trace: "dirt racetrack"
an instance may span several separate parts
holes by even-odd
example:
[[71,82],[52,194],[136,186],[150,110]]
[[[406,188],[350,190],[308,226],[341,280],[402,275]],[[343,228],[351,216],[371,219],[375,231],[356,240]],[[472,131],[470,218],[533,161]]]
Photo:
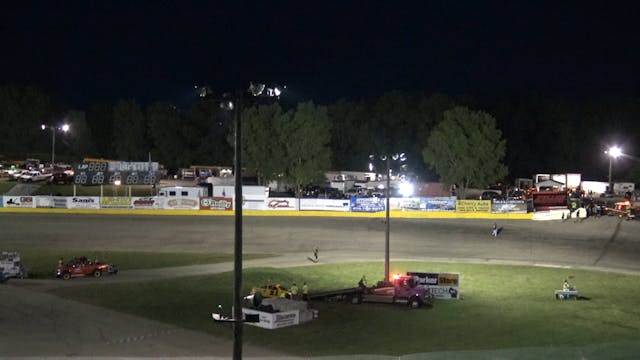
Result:
[[[391,219],[391,260],[404,259],[571,266],[634,273],[640,273],[640,222],[620,220],[611,216],[575,222],[514,220],[497,222],[503,229],[498,239],[489,236],[493,220],[459,220]],[[0,327],[0,347],[3,357],[43,356],[184,357],[200,356],[227,358],[231,355],[231,343],[202,334],[112,311],[57,298],[46,293],[46,289],[55,286],[81,286],[83,281],[65,282],[53,280],[12,280],[0,287],[3,305],[0,309],[0,323],[12,325]],[[221,217],[29,214],[0,213],[0,224],[2,231],[2,250],[10,250],[16,246],[33,246],[64,249],[233,252],[233,217]],[[312,264],[306,260],[314,246],[318,246],[321,263],[369,260],[382,261],[384,257],[384,222],[380,219],[363,218],[279,217],[244,217],[244,252],[277,254],[278,258],[245,261],[245,266],[294,266]],[[124,271],[116,277],[107,277],[101,280],[119,282],[227,271],[232,270],[233,263],[147,271]],[[244,345],[245,357],[279,357],[283,355]],[[92,325],[80,329],[79,323]]]

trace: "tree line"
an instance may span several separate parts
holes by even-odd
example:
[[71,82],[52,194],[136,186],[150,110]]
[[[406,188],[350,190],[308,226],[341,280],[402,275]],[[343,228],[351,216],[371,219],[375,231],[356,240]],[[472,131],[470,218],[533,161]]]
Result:
[[[496,181],[529,176],[539,172],[563,173],[576,172],[594,180],[606,180],[608,159],[602,152],[614,142],[630,154],[639,153],[634,147],[640,134],[640,99],[602,99],[595,101],[578,101],[534,95],[488,99],[392,91],[373,99],[363,100],[342,99],[324,106],[310,101],[294,104],[246,104],[239,114],[243,124],[243,166],[261,182],[284,179],[298,190],[307,185],[320,183],[326,170],[367,170],[370,155],[387,155],[399,152],[406,153],[408,169],[425,181],[442,181],[462,186],[483,186]],[[71,162],[87,157],[98,157],[126,161],[146,161],[150,156],[172,172],[191,165],[231,165],[233,161],[233,111],[223,110],[215,99],[197,98],[189,105],[180,107],[168,102],[141,104],[132,99],[122,99],[113,104],[100,104],[76,111],[65,109],[61,103],[36,87],[7,85],[0,88],[0,160],[50,157],[51,132],[43,133],[39,124],[55,125],[67,121],[73,131],[56,134],[56,158]],[[616,161],[616,173],[628,181],[640,182],[638,160]]]

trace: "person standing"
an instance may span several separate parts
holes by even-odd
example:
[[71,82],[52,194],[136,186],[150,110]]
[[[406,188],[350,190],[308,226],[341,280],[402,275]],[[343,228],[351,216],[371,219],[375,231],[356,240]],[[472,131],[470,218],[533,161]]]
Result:
[[302,292],[302,299],[303,301],[307,301],[309,300],[308,295],[308,290],[309,290],[308,286],[306,282],[303,283]]
[[295,282],[292,285],[290,290],[292,297],[293,300],[298,300],[298,290],[299,290]]

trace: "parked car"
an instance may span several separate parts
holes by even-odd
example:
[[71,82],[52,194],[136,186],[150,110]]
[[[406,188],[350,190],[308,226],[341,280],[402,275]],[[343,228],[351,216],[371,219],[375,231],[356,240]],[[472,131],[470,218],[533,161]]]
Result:
[[500,194],[498,192],[492,191],[485,191],[481,194],[480,199],[481,200],[491,200],[493,201],[495,199],[499,200],[502,198]]
[[10,180],[17,181],[23,175],[28,173],[29,171],[30,170],[18,169],[14,169],[16,170],[12,170],[12,172],[9,178]]
[[72,177],[74,176],[64,172],[59,172],[61,173],[55,173],[50,176],[47,180],[48,183],[53,184],[69,184],[73,183],[74,178]]
[[279,284],[271,284],[252,288],[251,295],[255,295],[260,294],[260,296],[264,298],[273,297],[279,298],[283,297],[287,298],[291,298],[291,293],[289,289],[283,287]]
[[55,273],[56,277],[68,280],[74,277],[92,276],[96,278],[102,277],[103,273],[112,274],[117,274],[118,270],[117,266],[113,264],[103,263],[97,260],[92,261],[83,256],[83,257],[74,258],[66,264],[57,267]]
[[36,170],[32,170],[25,173],[18,178],[19,181],[24,182],[34,182],[47,180],[51,175],[52,174],[44,174]]

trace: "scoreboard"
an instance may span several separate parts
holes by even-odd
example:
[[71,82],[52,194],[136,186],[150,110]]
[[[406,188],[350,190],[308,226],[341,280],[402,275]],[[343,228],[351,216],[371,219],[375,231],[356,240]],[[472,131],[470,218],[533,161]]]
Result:
[[74,183],[78,185],[110,185],[119,180],[122,185],[151,185],[159,183],[160,177],[159,164],[156,162],[87,162],[85,163],[78,163],[74,164]]

